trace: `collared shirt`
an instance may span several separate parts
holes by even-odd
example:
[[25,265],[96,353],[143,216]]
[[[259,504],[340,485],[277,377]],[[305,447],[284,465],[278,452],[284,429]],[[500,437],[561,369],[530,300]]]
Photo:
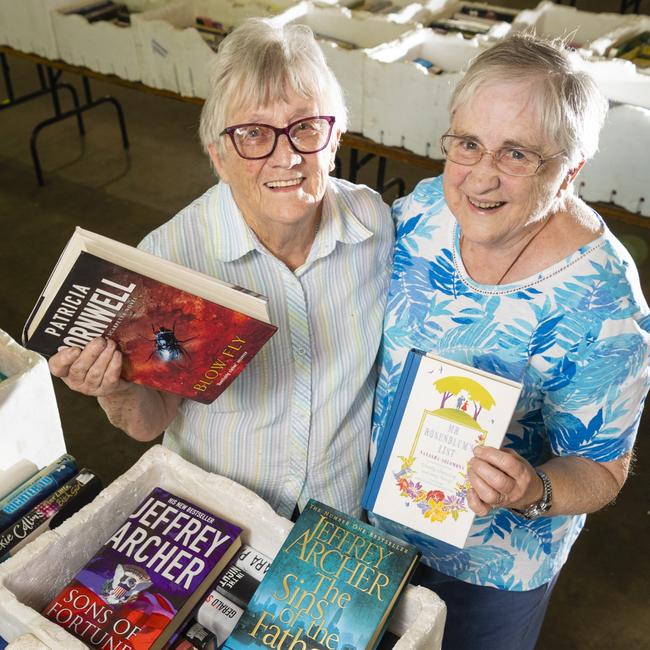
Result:
[[321,224],[306,262],[293,272],[262,245],[244,220],[226,183],[219,183],[142,241],[141,249],[269,297],[270,320],[279,329],[236,380],[210,406],[184,400],[178,415],[165,432],[164,444],[203,469],[232,478],[266,499],[282,515],[289,516],[297,503],[302,508],[310,497],[357,516],[360,512],[360,497],[366,481],[373,395],[376,377],[375,360],[379,344],[392,255],[393,228],[389,210],[378,194],[368,188],[331,178],[325,195]]
[[[400,372],[409,349],[416,348],[521,382],[523,389],[503,444],[538,467],[553,456],[580,456],[600,463],[617,459],[632,449],[650,379],[650,314],[632,258],[603,223],[603,234],[547,269],[521,281],[500,286],[478,284],[469,277],[461,261],[458,225],[444,198],[441,177],[422,181],[407,198],[397,201],[392,208],[397,225],[395,262],[388,299],[373,431],[373,449],[383,433]],[[506,508],[495,508],[486,516],[476,517],[465,548],[459,549],[384,519],[377,522],[384,529],[421,547],[424,562],[445,574],[470,583],[515,591],[533,589],[551,580],[561,568],[585,521],[585,515],[547,516],[529,522]]]

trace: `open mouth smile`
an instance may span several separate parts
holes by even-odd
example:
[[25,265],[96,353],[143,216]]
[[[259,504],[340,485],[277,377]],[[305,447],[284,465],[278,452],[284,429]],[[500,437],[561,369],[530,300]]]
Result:
[[294,187],[300,185],[305,178],[301,177],[299,178],[284,180],[268,181],[270,182],[265,183],[265,186],[271,189],[286,188]]
[[471,205],[479,209],[484,210],[491,210],[499,208],[503,206],[507,202],[495,202],[479,201],[468,197],[468,200]]

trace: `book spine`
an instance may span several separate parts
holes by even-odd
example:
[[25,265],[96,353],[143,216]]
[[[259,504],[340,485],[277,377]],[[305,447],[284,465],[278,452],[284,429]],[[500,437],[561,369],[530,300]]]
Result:
[[98,477],[87,469],[83,469],[79,473],[0,534],[0,562],[6,560],[26,544],[48,529],[54,529],[69,517],[88,503],[102,490],[102,484]]
[[384,429],[378,444],[377,454],[371,470],[362,501],[362,506],[367,510],[372,511],[389,460],[397,430],[401,422],[411,389],[421,361],[423,354],[415,350],[410,350],[407,355],[401,375]]
[[206,598],[200,607],[197,613],[196,618],[199,623],[213,633],[216,637],[218,645],[222,645],[232,632],[243,614],[244,610],[214,589]]
[[235,565],[260,582],[266,574],[271,564],[272,560],[268,557],[249,545],[243,545],[236,559]]
[[4,530],[15,522],[37,504],[52,493],[72,477],[78,470],[75,458],[68,454],[64,454],[53,463],[39,471],[27,481],[20,485],[0,502],[0,530]]

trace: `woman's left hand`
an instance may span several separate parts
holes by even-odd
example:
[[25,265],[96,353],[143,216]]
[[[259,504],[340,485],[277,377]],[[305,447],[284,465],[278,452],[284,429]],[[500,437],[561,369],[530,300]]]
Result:
[[468,476],[472,487],[468,492],[468,504],[477,515],[486,515],[494,508],[508,507],[523,508],[539,500],[543,495],[543,485],[531,464],[514,451],[478,445],[474,450],[474,457],[470,460]]

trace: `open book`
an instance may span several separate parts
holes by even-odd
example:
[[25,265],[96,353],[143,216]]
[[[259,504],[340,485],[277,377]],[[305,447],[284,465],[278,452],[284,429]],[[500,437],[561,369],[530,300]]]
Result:
[[371,512],[458,547],[463,547],[475,516],[467,504],[466,495],[470,486],[467,475],[467,465],[477,444],[500,447],[513,414],[521,389],[522,384],[433,355],[411,350],[408,354],[364,494],[363,506]]
[[270,321],[265,297],[77,227],[59,259],[24,328],[23,339],[25,346],[48,357],[65,347],[73,346],[82,348],[92,339],[101,336],[115,340],[124,354],[123,373],[124,379],[206,403],[212,402],[246,366],[277,329]]

